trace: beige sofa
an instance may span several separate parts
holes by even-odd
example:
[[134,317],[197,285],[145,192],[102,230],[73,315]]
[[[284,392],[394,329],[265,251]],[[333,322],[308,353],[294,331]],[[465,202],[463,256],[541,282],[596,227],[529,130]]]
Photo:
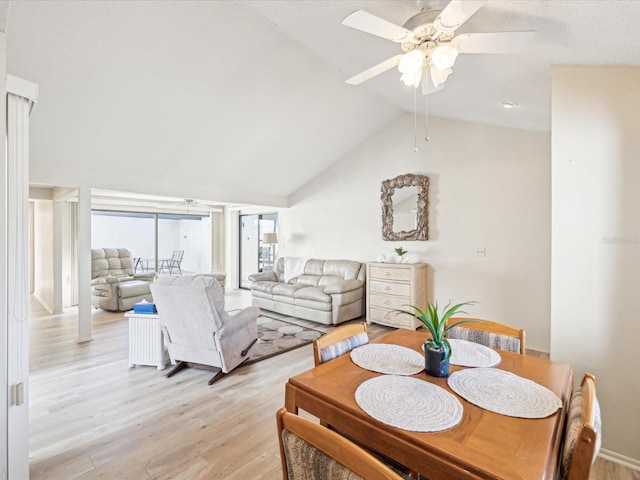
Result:
[[92,267],[91,302],[94,307],[112,311],[125,311],[133,309],[134,304],[143,300],[153,302],[150,286],[156,277],[156,272],[152,271],[135,274],[133,262],[130,251],[125,248],[98,248],[92,250]]
[[329,325],[335,325],[364,315],[365,264],[349,260],[334,260],[304,259],[297,257],[285,257],[277,260],[275,271],[257,273],[248,276],[251,282],[252,306]]

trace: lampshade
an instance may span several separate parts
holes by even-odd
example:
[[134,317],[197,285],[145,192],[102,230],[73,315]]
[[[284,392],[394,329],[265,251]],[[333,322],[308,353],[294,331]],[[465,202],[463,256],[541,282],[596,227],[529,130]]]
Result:
[[455,48],[449,45],[440,45],[434,49],[431,55],[431,62],[437,69],[442,71],[450,68],[454,65],[458,52]]
[[404,74],[415,75],[422,69],[425,58],[424,53],[420,50],[413,50],[403,55],[403,56],[399,63],[398,68],[399,72]]
[[440,84],[444,83],[448,76],[452,73],[452,69],[450,68],[444,70],[440,70],[434,67],[430,69],[432,83],[437,88]]
[[278,240],[277,233],[264,233],[263,236],[263,243],[266,244],[277,244]]

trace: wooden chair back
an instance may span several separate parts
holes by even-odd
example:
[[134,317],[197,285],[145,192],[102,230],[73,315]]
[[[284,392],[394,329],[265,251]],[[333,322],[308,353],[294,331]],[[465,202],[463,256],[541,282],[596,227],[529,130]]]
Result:
[[[322,349],[357,336],[362,333],[367,334],[366,323],[362,322],[363,323],[356,323],[339,326],[319,338],[313,340],[313,345],[315,367],[323,363],[322,354]],[[353,344],[350,349],[342,352],[343,354],[361,344]]]
[[573,396],[567,418],[567,424],[565,430],[565,443],[563,455],[563,468],[566,480],[588,480],[591,468],[599,448],[600,413],[597,405],[595,385],[595,377],[589,373],[585,373],[580,386],[581,397],[581,405],[576,409],[575,416],[580,415],[576,420],[572,414]]
[[[283,474],[283,480],[293,480],[306,479],[321,480],[325,478],[326,456],[341,464],[331,466],[332,474],[344,467],[344,475],[339,478],[347,478],[348,473],[352,472],[368,480],[402,480],[402,477],[364,450],[341,435],[305,418],[289,413],[285,408],[281,408],[276,415]],[[313,476],[314,462],[321,467],[315,469],[321,476]],[[301,443],[305,446],[309,445],[314,449],[299,448]],[[297,456],[304,450],[304,459]],[[318,451],[327,456],[318,455]]]
[[[465,323],[456,328],[463,328],[478,332],[483,332],[489,335],[481,337],[486,340],[477,342],[493,348],[499,348],[490,344],[489,338],[493,335],[500,337],[507,337],[519,339],[519,349],[502,348],[516,353],[525,354],[525,330],[509,326],[501,323],[488,320],[472,318],[457,318],[450,318],[447,325],[453,325],[466,320],[478,320],[475,322]],[[449,338],[455,338],[455,328],[449,336]]]

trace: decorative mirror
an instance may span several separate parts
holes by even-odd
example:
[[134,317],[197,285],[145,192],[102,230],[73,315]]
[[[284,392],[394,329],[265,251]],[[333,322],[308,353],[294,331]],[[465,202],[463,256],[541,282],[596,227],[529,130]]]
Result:
[[384,240],[428,240],[428,195],[429,177],[422,175],[405,174],[382,182],[381,192],[382,208],[382,235]]

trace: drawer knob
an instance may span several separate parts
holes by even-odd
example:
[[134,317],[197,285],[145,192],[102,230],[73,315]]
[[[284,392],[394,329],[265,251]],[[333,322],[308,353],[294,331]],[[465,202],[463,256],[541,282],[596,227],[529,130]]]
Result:
[[386,313],[384,318],[388,320],[389,319],[391,318],[391,314],[390,313]]
[[391,287],[389,286],[385,286],[385,290],[391,290]]
[[390,277],[390,271],[389,273],[388,271],[383,274],[388,277],[389,275]]
[[387,300],[383,303],[386,305],[391,305],[391,302],[388,300]]

